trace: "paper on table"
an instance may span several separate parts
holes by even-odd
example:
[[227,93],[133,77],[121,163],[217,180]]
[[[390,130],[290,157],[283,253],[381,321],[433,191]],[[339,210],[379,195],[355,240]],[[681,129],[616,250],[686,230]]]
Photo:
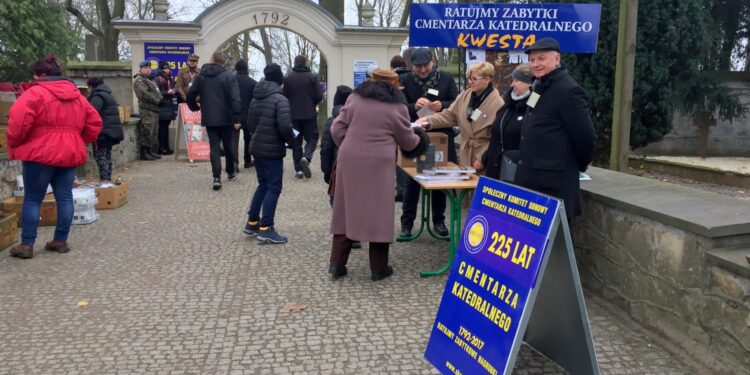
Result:
[[421,118],[429,116],[433,114],[435,114],[436,113],[431,110],[430,110],[428,106],[423,106],[417,113],[418,117]]
[[591,176],[585,173],[581,172],[579,172],[579,180],[582,181],[588,181],[592,180]]

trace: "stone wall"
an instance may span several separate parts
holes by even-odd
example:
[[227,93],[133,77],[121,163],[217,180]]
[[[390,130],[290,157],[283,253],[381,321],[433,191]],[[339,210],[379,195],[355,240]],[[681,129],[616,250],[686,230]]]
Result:
[[[650,144],[643,148],[634,151],[639,154],[697,156],[699,152],[699,128],[694,123],[691,117],[678,113],[673,118],[673,128],[661,141]],[[738,119],[733,122],[718,120],[717,125],[709,128],[708,155],[713,156],[750,156],[750,116],[742,119]],[[750,73],[742,72],[734,72],[728,76],[728,86],[739,95],[740,101],[750,110]]]
[[[132,118],[128,124],[123,124],[124,136],[124,140],[114,146],[112,152],[113,172],[130,162],[138,159],[139,155],[138,138],[139,140],[138,118]],[[82,166],[78,168],[77,177],[99,177],[98,170],[93,155],[93,149],[89,145],[87,162]]]
[[[684,349],[718,373],[750,375],[750,272],[737,272],[706,261],[709,253],[718,249],[745,247],[750,254],[750,233],[744,228],[728,235],[713,235],[722,232],[718,227],[710,228],[657,208],[651,212],[649,207],[638,207],[638,202],[627,190],[652,189],[646,193],[653,197],[659,189],[663,189],[664,199],[675,205],[691,206],[691,200],[701,197],[700,192],[693,196],[686,190],[673,191],[666,185],[638,186],[643,181],[627,181],[639,177],[629,176],[612,178],[613,172],[602,174],[595,170],[591,172],[594,179],[605,178],[610,182],[596,186],[584,185],[584,216],[574,221],[573,230],[582,281],[587,289],[618,305],[643,326],[653,330]],[[708,218],[721,212],[707,212],[698,206],[693,206],[694,211],[702,211]],[[737,201],[742,210],[750,210],[746,202]],[[733,212],[725,209],[723,214],[735,216]],[[750,222],[750,214],[743,219]]]
[[86,87],[86,80],[92,76],[97,76],[103,78],[104,82],[112,89],[112,93],[119,105],[134,108],[133,101],[133,75],[131,71],[131,63],[128,61],[120,62],[96,61],[72,63],[65,67],[66,71],[65,74],[70,78],[80,87]]

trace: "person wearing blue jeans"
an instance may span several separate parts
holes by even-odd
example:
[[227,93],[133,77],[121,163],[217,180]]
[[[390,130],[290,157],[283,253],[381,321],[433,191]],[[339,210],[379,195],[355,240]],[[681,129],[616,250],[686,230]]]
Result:
[[52,185],[57,204],[57,225],[53,241],[46,243],[45,250],[63,253],[70,251],[67,241],[73,216],[72,188],[77,166],[84,164],[87,157],[86,144],[95,142],[102,129],[102,118],[95,108],[82,95],[73,81],[61,75],[63,70],[56,55],[48,55],[35,63],[31,70],[35,80],[11,107],[8,118],[7,143],[9,160],[21,160],[25,186],[25,193],[21,216],[22,231],[21,242],[8,250],[11,256],[23,259],[33,258],[33,247],[36,240],[42,202],[48,185]]
[[274,227],[274,219],[277,203],[282,190],[283,168],[283,159],[286,155],[286,147],[292,147],[295,143],[294,135],[289,113],[289,102],[282,92],[280,86],[283,81],[283,76],[280,66],[276,64],[269,64],[264,70],[264,79],[257,84],[253,91],[253,97],[248,112],[248,128],[253,134],[250,144],[251,153],[255,160],[255,166],[258,183],[256,190],[253,195],[248,213],[248,219],[244,227],[243,232],[252,236],[257,236],[257,240],[262,243],[282,244],[287,242],[288,238],[277,233]]
[[274,224],[274,219],[277,203],[282,190],[283,170],[283,159],[265,159],[256,157],[255,161],[255,165],[258,184],[251,201],[248,213],[248,222],[259,222],[259,228],[273,228]]
[[[31,162],[23,162],[24,190],[24,199],[22,207],[21,220],[22,225],[21,244],[27,245],[33,248],[37,237],[37,230],[40,219],[40,206],[46,194],[47,186],[51,183],[57,206],[57,222],[53,240],[57,243],[66,243],[69,234],[74,212],[72,190],[76,172],[76,167],[57,167]],[[58,251],[64,253],[70,250],[66,245]]]

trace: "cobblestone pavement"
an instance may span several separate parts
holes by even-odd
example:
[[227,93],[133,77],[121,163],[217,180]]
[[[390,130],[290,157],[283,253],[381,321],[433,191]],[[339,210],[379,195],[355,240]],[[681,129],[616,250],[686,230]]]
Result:
[[[209,163],[190,164],[172,161],[136,162],[120,173],[130,184],[130,202],[117,210],[101,211],[101,219],[90,225],[73,227],[68,254],[44,253],[41,246],[52,237],[52,227],[41,227],[34,259],[24,261],[9,257],[5,250],[0,255],[0,374],[199,374],[374,373],[427,374],[436,373],[422,356],[446,278],[419,278],[418,271],[439,267],[447,258],[447,243],[424,238],[414,243],[397,243],[391,250],[395,276],[383,282],[371,283],[366,252],[355,250],[350,260],[348,277],[333,283],[326,274],[331,239],[327,230],[331,214],[320,172],[307,181],[294,179],[289,156],[285,165],[285,184],[277,215],[277,229],[291,239],[286,245],[260,245],[241,232],[249,197],[255,186],[254,172],[242,171],[237,181],[226,182],[223,191],[212,192]],[[586,299],[600,364],[603,374],[688,374],[701,372],[653,342],[648,334],[595,298]],[[514,372],[518,374],[563,373],[560,369],[525,347]],[[282,306],[289,303],[307,306],[303,311],[290,312]]]

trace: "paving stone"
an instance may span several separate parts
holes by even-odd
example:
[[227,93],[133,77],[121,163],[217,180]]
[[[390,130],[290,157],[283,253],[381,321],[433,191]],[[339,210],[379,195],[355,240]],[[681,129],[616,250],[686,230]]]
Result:
[[[256,185],[254,170],[241,170],[238,181],[225,181],[223,190],[211,191],[210,165],[204,162],[191,165],[182,161],[135,162],[120,174],[130,183],[129,203],[113,211],[100,211],[101,219],[90,225],[74,226],[69,240],[72,251],[67,254],[43,252],[40,245],[51,239],[53,228],[41,226],[34,259],[26,261],[10,258],[7,252],[0,253],[0,374],[88,374],[119,373],[178,374],[229,373],[233,374],[372,373],[433,374],[437,372],[422,358],[446,277],[420,278],[419,271],[438,268],[447,260],[447,243],[426,238],[413,243],[395,243],[390,254],[395,273],[389,280],[371,283],[366,250],[353,250],[347,277],[333,283],[326,274],[330,247],[330,209],[321,173],[314,173],[312,179],[294,179],[290,156],[286,159],[284,186],[276,216],[276,228],[290,239],[285,245],[260,245],[242,232],[248,203]],[[652,342],[644,331],[611,311],[611,306],[592,297],[586,300],[602,374],[690,374],[698,371]],[[514,374],[561,374],[566,372],[523,345]],[[308,305],[302,312],[289,312],[281,307],[287,302]],[[89,302],[85,308],[75,305],[82,300]]]

